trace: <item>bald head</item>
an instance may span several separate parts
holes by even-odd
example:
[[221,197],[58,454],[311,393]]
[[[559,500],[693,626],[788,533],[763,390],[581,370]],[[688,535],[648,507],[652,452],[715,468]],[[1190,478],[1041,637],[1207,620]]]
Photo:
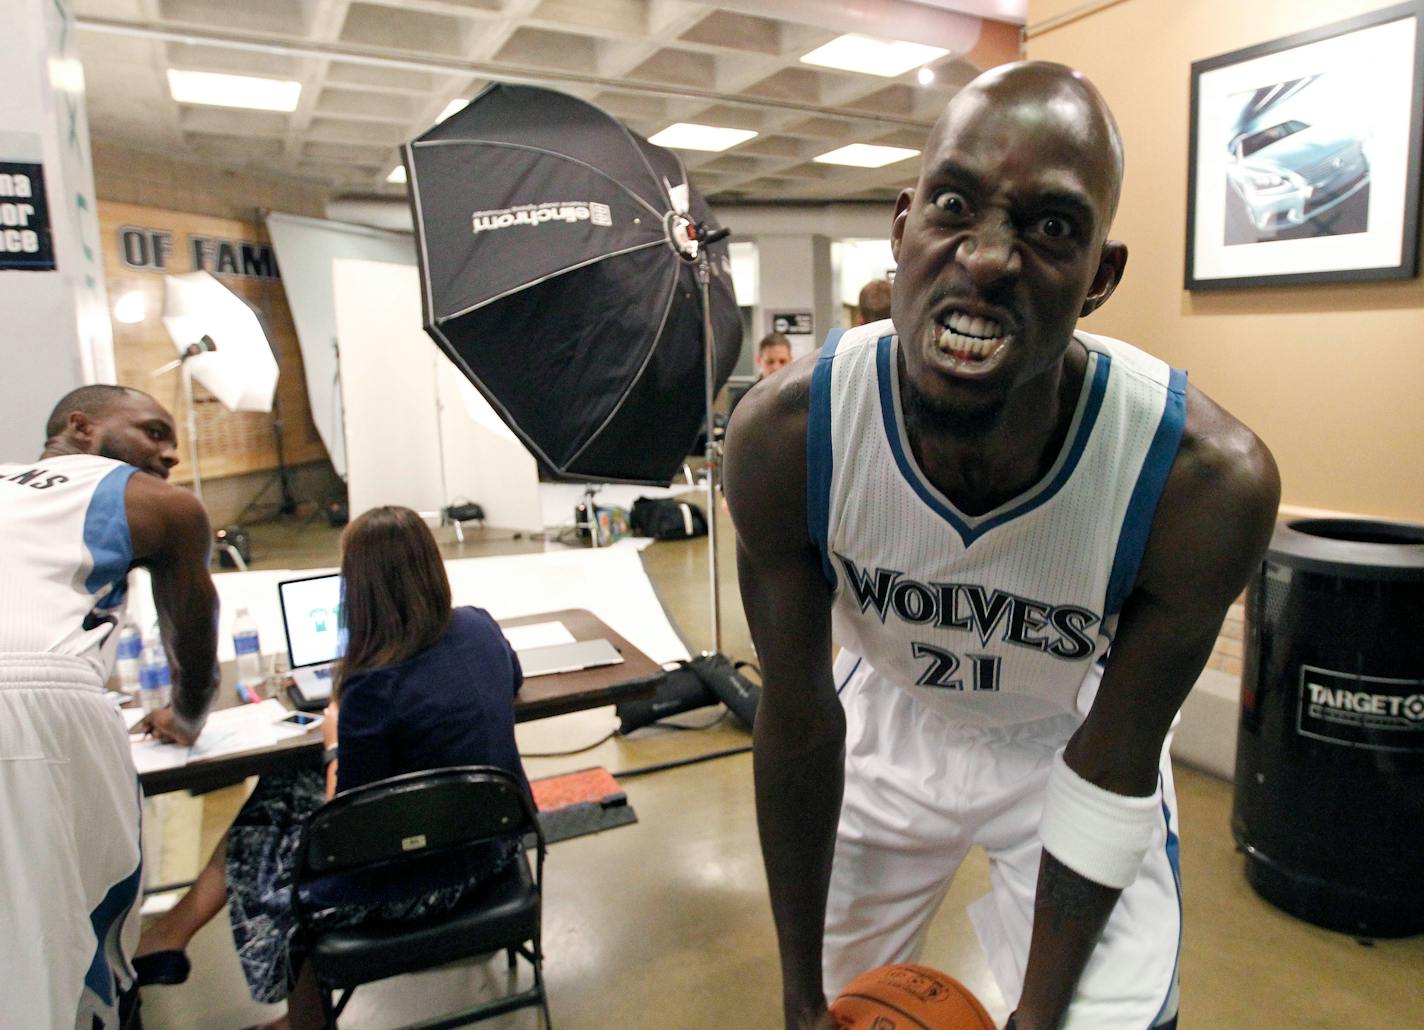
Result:
[[1104,191],[1101,198],[1110,219],[1116,211],[1124,168],[1123,146],[1118,127],[1102,95],[1080,72],[1061,64],[1039,61],[1024,61],[995,67],[978,76],[952,98],[933,128],[924,152],[924,166],[928,167],[945,142],[976,131],[986,112],[992,110],[997,116],[1034,132],[1026,133],[1041,150],[1042,160],[1063,159],[1091,169],[1090,179]]

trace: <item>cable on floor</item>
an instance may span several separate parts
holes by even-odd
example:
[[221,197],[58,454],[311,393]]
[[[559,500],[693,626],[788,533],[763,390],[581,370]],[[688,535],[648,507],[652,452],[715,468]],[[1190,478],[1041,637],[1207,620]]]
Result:
[[546,758],[570,756],[586,752],[599,746],[616,736],[618,731],[614,729],[604,736],[587,745],[569,750],[546,752],[520,752],[520,758]]
[[689,758],[676,760],[613,773],[613,777],[620,780],[691,765],[714,759],[747,753],[753,749],[750,745],[721,750]]

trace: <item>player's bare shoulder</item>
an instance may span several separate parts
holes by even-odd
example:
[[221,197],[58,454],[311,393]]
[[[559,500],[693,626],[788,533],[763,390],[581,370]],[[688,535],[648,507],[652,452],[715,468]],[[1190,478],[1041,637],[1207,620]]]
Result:
[[1269,541],[1280,500],[1280,479],[1273,456],[1256,434],[1200,390],[1189,385],[1186,424],[1177,456],[1158,507],[1143,574],[1156,570],[1158,582],[1170,581],[1208,595],[1219,592],[1235,597]]
[[1263,441],[1245,425],[1197,388],[1189,386],[1186,423],[1177,459],[1168,486],[1169,491],[1200,504],[1224,505],[1237,512],[1238,517],[1274,520],[1280,492],[1279,474],[1273,457]]
[[140,471],[129,478],[125,493],[125,504],[135,559],[141,563],[185,543],[206,544],[211,535],[210,524],[204,506],[192,492]]
[[729,422],[726,441],[725,488],[729,507],[741,535],[756,525],[805,527],[806,435],[810,404],[811,378],[818,356],[812,353],[753,386],[739,404]]

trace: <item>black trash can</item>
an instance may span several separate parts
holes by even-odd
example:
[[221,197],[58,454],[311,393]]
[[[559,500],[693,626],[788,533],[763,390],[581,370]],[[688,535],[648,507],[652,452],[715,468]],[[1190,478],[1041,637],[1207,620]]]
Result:
[[1286,911],[1319,926],[1367,937],[1403,936],[1424,931],[1424,526],[1359,520],[1313,519],[1278,524],[1262,568],[1247,591],[1245,651],[1232,823],[1233,837],[1246,854],[1246,877],[1260,895]]

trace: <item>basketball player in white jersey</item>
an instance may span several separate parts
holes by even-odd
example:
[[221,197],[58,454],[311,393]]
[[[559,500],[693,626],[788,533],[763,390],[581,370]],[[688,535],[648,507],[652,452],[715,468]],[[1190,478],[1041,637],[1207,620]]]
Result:
[[3,1026],[86,1030],[116,1026],[117,986],[132,982],[128,958],[137,937],[140,875],[140,792],[123,721],[102,690],[112,670],[129,569],[140,564],[150,569],[156,606],[170,653],[173,704],[152,714],[138,727],[161,739],[190,744],[199,734],[217,685],[216,638],[217,596],[208,571],[211,535],[206,514],[194,495],[164,482],[177,461],[173,418],[145,393],[120,387],[91,385],[65,395],[49,419],[45,449],[37,460],[0,466],[0,964],[12,989],[0,1009]]
[[[1078,331],[1075,323],[1107,301],[1124,272],[1127,248],[1107,238],[1121,183],[1122,145],[1102,97],[1079,75],[1059,65],[1024,63],[988,71],[955,96],[930,135],[917,185],[899,196],[891,229],[896,262],[891,319],[850,330],[748,394],[729,433],[726,491],[736,526],[741,590],[766,682],[754,733],[759,828],[780,948],[786,1026],[828,1028],[827,999],[861,971],[912,958],[960,860],[976,843],[989,853],[992,890],[970,913],[1018,1030],[1137,1030],[1176,1026],[1180,920],[1175,805],[1166,748],[1173,719],[1211,651],[1223,616],[1264,553],[1280,490],[1272,457],[1252,433],[1160,361],[1124,343]],[[832,668],[832,637],[843,647]]]

